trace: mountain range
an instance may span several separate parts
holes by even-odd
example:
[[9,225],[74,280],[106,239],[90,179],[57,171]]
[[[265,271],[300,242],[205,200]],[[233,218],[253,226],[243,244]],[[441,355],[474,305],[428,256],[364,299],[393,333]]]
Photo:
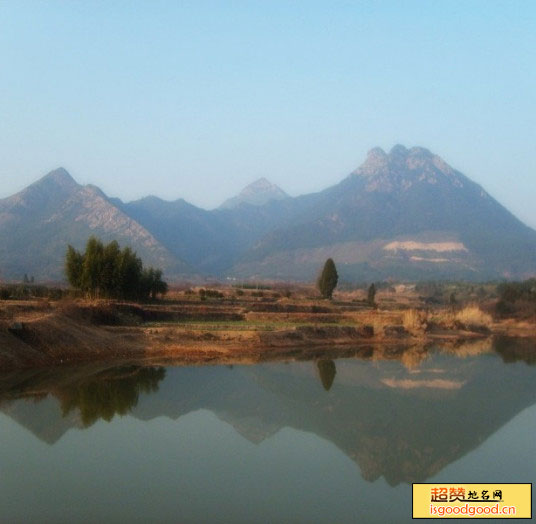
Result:
[[43,281],[63,279],[63,256],[68,242],[81,249],[90,234],[132,246],[147,264],[161,267],[169,280],[198,277],[312,280],[328,256],[334,258],[342,279],[360,281],[391,278],[396,280],[525,278],[536,274],[536,231],[525,225],[477,184],[425,148],[396,145],[388,154],[380,148],[373,148],[362,165],[337,184],[317,193],[292,197],[263,177],[214,210],[201,209],[183,200],[166,201],[152,195],[129,203],[107,196],[96,186],[79,184],[62,168],[55,170],[17,194],[0,201],[0,278],[17,280],[25,273]]

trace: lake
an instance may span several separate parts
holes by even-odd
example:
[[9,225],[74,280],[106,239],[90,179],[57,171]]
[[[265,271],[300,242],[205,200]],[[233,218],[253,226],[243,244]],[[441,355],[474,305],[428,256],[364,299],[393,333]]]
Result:
[[411,522],[411,482],[532,482],[536,480],[536,372],[534,348],[522,342],[499,340],[494,345],[478,342],[455,349],[361,350],[352,358],[329,359],[330,351],[313,361],[275,362],[251,365],[185,367],[95,364],[81,367],[27,371],[0,375],[0,522],[149,522]]

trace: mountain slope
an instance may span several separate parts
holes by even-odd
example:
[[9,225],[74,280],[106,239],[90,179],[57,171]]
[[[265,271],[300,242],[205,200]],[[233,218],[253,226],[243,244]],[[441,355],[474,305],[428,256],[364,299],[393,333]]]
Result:
[[388,155],[378,148],[372,150],[364,164],[340,183],[322,192],[313,206],[300,215],[291,226],[273,231],[246,254],[242,262],[233,268],[233,273],[239,275],[248,274],[284,278],[313,278],[320,264],[330,255],[338,262],[343,275],[349,278],[472,278],[523,277],[536,272],[536,232],[523,224],[474,182],[452,168],[439,157],[422,148],[407,149],[396,145]]
[[1,277],[19,279],[25,273],[34,275],[39,279],[63,279],[63,258],[68,242],[81,249],[90,235],[94,234],[106,241],[117,239],[121,244],[133,247],[147,264],[161,267],[169,274],[180,274],[191,271],[186,264],[177,259],[144,228],[110,202],[100,190],[93,186],[82,186],[76,183],[64,169],[60,168],[52,172],[14,196],[0,200],[0,261]]
[[119,205],[124,212],[153,233],[160,242],[168,247],[171,252],[205,274],[221,276],[238,261],[243,253],[269,232],[280,226],[290,223],[304,206],[301,199],[293,199],[271,200],[263,205],[254,205],[243,202],[235,207],[207,211],[192,205],[181,199],[173,202],[165,201],[155,197],[147,197],[137,201]]

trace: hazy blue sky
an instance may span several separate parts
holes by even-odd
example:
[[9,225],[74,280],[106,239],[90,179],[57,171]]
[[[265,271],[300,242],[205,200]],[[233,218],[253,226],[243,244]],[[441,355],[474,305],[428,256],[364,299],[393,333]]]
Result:
[[312,1],[205,2],[115,1],[47,1],[0,0],[0,197],[10,195],[57,166],[65,166],[80,183],[94,183],[110,195],[129,200],[151,193],[167,199],[183,198],[203,207],[213,207],[258,177],[265,176],[293,195],[322,189],[340,180],[363,161],[367,150],[377,145],[389,150],[395,143],[426,146],[483,186],[529,224],[536,227],[536,1],[394,1],[390,2]]

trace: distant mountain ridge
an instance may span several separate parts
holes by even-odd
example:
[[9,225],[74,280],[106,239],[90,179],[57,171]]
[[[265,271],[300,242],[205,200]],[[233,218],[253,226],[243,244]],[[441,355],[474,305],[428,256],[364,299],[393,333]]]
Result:
[[388,154],[380,148],[373,148],[362,165],[337,184],[317,193],[292,198],[266,179],[258,180],[214,210],[203,210],[181,199],[171,202],[152,196],[128,203],[107,196],[95,186],[81,186],[61,167],[15,195],[0,201],[0,278],[21,278],[21,273],[33,274],[40,279],[62,279],[62,260],[67,242],[80,247],[92,232],[106,240],[115,238],[121,243],[131,245],[146,262],[163,268],[170,280],[200,276],[312,280],[327,257],[334,258],[342,278],[349,280],[367,280],[391,278],[396,280],[524,278],[536,274],[536,231],[526,226],[488,194],[484,189],[425,148],[396,145]]

